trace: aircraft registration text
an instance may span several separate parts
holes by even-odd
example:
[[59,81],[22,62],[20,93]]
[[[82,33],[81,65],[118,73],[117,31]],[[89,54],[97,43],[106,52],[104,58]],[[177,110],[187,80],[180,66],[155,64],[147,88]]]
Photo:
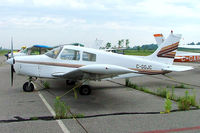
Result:
[[152,70],[152,65],[145,65],[143,64],[139,65],[141,64],[136,64],[136,68],[138,69],[151,70]]

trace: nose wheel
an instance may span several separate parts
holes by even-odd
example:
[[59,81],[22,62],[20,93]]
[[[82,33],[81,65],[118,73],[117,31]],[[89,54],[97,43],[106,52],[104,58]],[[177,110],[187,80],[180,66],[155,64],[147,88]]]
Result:
[[91,88],[87,85],[82,85],[79,89],[79,93],[82,95],[90,95],[91,93]]
[[29,81],[24,83],[23,87],[23,91],[26,92],[33,92],[34,90],[34,86],[32,82],[31,81],[33,80],[32,77],[29,77]]
[[34,87],[33,83],[29,82],[25,82],[27,83],[24,83],[23,87],[23,91],[26,92],[33,92],[34,91]]

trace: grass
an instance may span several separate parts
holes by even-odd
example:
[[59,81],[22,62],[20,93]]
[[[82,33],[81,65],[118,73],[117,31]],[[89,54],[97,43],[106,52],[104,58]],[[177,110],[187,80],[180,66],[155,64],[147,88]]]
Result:
[[40,118],[36,117],[32,117],[29,119],[34,120],[38,120]]
[[200,50],[198,49],[194,49],[182,48],[178,48],[178,52],[179,51],[191,52],[200,53]]
[[142,56],[146,56],[150,55],[155,51],[153,50],[138,50],[140,51],[136,50],[124,50],[124,54],[127,55],[133,55]]
[[43,85],[45,89],[49,89],[50,87],[50,86],[49,82],[45,81],[44,80]]
[[179,110],[189,110],[192,105],[192,100],[194,103],[194,97],[192,97],[188,95],[188,91],[185,91],[185,96],[181,97],[180,98],[178,102],[178,106]]
[[169,91],[166,95],[166,98],[164,107],[165,109],[165,113],[170,113],[172,107],[172,103],[170,99],[170,94]]
[[61,119],[68,118],[68,114],[70,107],[65,105],[65,103],[61,101],[60,97],[56,97],[54,104],[54,107],[56,115],[55,118],[57,119]]
[[65,105],[66,104],[62,101],[61,101],[60,97],[56,97],[54,104],[55,113],[56,113],[55,119],[63,119],[78,118],[83,118],[84,116],[84,115],[79,113],[77,114],[72,114],[70,110],[70,107]]
[[179,84],[181,85],[175,85],[175,88],[186,88],[184,84]]
[[[126,55],[132,55],[143,56],[147,56],[152,54],[155,50],[144,50],[140,49],[142,50],[124,50],[124,53]],[[193,52],[200,53],[200,50],[186,49],[180,49],[177,51],[180,51]],[[123,51],[118,51],[122,53]]]
[[4,56],[7,52],[8,54],[8,50],[0,50],[0,56]]
[[[171,109],[171,100],[178,102],[178,106],[179,110],[189,110],[191,106],[198,108],[200,108],[200,106],[197,104],[196,99],[196,94],[194,90],[193,95],[189,95],[187,90],[186,92],[185,90],[185,96],[181,97],[177,97],[174,92],[174,88],[176,87],[172,87],[171,93],[165,88],[158,88],[156,92],[152,91],[149,89],[142,87],[141,87],[136,84],[131,83],[129,80],[126,80],[126,86],[130,87],[137,90],[142,91],[146,93],[147,93],[158,96],[165,98],[166,98],[165,105],[165,112],[160,112],[163,113],[169,113]],[[183,86],[181,85],[181,87],[185,87]]]
[[158,88],[156,94],[156,95],[160,96],[164,98],[166,98],[167,93],[167,89],[165,88]]

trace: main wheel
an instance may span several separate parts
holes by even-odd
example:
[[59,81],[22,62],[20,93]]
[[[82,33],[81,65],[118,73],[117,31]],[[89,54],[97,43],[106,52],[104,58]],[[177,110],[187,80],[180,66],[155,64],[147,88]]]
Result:
[[82,95],[90,95],[91,94],[91,90],[89,86],[87,85],[82,85],[79,90],[79,93]]
[[33,83],[26,82],[25,84],[24,82],[23,89],[25,92],[30,92],[34,91],[34,87]]

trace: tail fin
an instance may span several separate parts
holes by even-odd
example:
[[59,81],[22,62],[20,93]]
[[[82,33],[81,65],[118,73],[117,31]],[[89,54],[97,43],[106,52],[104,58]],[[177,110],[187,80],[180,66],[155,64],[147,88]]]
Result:
[[175,34],[171,33],[165,41],[164,39],[164,42],[160,44],[157,50],[151,55],[146,57],[148,59],[159,62],[170,65],[173,64],[174,58],[176,54],[176,51],[178,47],[180,39],[181,39],[181,35],[179,34]]
[[158,46],[163,43],[165,39],[162,34],[154,34],[154,37],[158,45]]

